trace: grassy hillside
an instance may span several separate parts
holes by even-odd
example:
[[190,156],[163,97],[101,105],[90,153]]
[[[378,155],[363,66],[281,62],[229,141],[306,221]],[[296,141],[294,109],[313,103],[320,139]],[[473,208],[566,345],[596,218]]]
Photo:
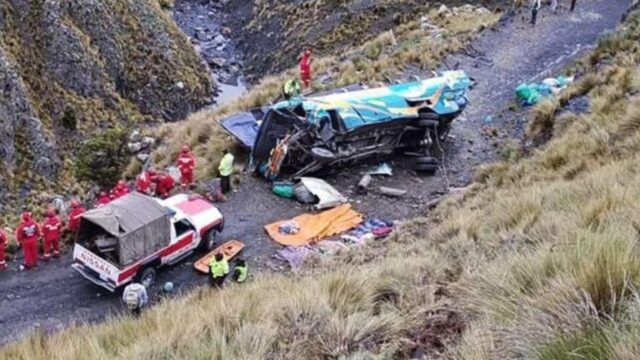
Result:
[[[319,259],[301,275],[262,274],[241,286],[231,286],[222,291],[203,289],[183,298],[161,304],[136,320],[121,318],[103,325],[78,327],[50,337],[38,334],[1,350],[0,359],[104,359],[121,358],[260,359],[271,358],[296,359],[382,359],[405,358],[418,353],[434,358],[490,359],[499,358],[579,359],[635,359],[640,351],[639,303],[636,289],[640,284],[640,218],[640,175],[637,169],[640,139],[640,12],[634,12],[616,34],[605,37],[579,67],[583,77],[561,98],[537,106],[530,122],[530,136],[551,135],[550,141],[526,157],[514,155],[508,160],[479,169],[475,183],[440,205],[431,217],[409,221],[387,241],[332,259]],[[574,96],[587,96],[591,104],[588,113],[570,114],[561,108]]]

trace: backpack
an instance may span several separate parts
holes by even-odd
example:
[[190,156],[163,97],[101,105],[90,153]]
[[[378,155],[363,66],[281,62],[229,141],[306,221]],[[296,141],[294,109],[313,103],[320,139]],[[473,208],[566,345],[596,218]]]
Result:
[[134,309],[138,307],[138,295],[136,291],[130,291],[125,294],[125,302],[127,305],[129,309]]

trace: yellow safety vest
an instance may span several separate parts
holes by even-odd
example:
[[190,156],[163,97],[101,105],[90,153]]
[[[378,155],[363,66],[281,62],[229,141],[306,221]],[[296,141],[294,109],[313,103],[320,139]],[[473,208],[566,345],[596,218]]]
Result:
[[248,269],[246,265],[244,267],[240,267],[236,266],[234,270],[238,272],[237,282],[240,283],[244,282],[245,281],[247,277]]
[[210,262],[210,272],[213,278],[216,278],[221,277],[229,273],[229,267],[228,260],[224,259],[220,261],[216,261],[215,258]]
[[300,94],[300,87],[298,83],[294,80],[291,80],[286,83],[285,82],[284,91],[286,95],[292,97]]
[[218,170],[219,170],[220,176],[229,176],[231,175],[233,171],[233,167],[234,157],[231,153],[226,153],[228,154],[224,155],[220,162]]

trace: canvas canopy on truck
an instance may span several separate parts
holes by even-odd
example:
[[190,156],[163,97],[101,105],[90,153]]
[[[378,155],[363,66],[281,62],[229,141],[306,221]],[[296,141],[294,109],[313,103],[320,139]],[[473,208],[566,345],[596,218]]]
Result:
[[117,261],[120,267],[128,266],[135,261],[152,254],[158,250],[169,245],[171,239],[170,226],[170,211],[152,198],[138,193],[131,193],[104,206],[84,213],[81,220],[78,241],[82,244],[94,241],[97,237],[106,233],[116,239],[115,248],[118,254]]

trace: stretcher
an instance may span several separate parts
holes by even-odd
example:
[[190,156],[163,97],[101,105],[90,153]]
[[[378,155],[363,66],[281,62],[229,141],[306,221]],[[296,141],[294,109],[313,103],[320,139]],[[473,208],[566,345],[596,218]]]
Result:
[[209,265],[211,261],[216,254],[221,253],[224,255],[225,259],[230,260],[237,256],[241,252],[245,246],[241,241],[235,240],[230,240],[219,246],[210,252],[206,255],[195,262],[194,266],[197,271],[207,274],[210,272]]

